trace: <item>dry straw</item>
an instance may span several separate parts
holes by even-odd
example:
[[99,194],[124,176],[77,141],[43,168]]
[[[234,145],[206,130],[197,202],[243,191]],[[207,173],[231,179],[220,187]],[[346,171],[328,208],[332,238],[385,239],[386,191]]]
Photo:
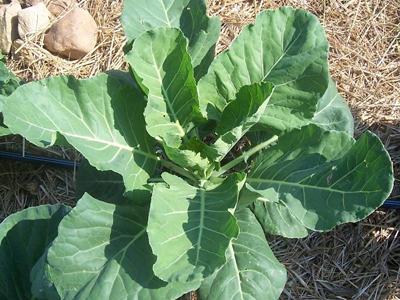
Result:
[[[400,0],[394,0],[243,0],[209,0],[210,14],[221,16],[223,21],[222,35],[218,47],[218,52],[228,47],[243,26],[253,21],[257,13],[264,9],[288,5],[304,8],[316,14],[324,25],[331,45],[330,54],[330,69],[339,86],[339,90],[347,100],[356,118],[357,135],[369,128],[380,136],[390,152],[398,175],[400,159],[400,130],[399,126],[400,104]],[[279,258],[288,268],[289,280],[281,299],[400,299],[400,213],[395,211],[379,211],[362,223],[341,226],[329,234],[315,233],[303,240],[290,240],[270,237],[271,245]],[[72,74],[78,77],[88,77],[107,69],[125,69],[122,48],[124,42],[122,29],[119,20],[122,4],[122,0],[84,0],[79,4],[91,12],[99,26],[99,43],[94,51],[79,61],[68,61],[54,56],[42,47],[43,33],[18,46],[8,63],[11,69],[26,80],[36,80],[49,76],[63,74]],[[12,212],[25,207],[46,203],[64,202],[74,203],[74,173],[70,171],[12,163],[6,163],[2,161],[0,165],[0,219]],[[21,151],[21,139],[14,137],[0,140],[0,148]],[[61,149],[46,151],[46,155],[74,159],[78,159],[75,153]],[[27,145],[30,152],[44,153],[35,147]],[[397,198],[400,193],[397,184],[393,196]],[[188,298],[195,298],[194,294]]]

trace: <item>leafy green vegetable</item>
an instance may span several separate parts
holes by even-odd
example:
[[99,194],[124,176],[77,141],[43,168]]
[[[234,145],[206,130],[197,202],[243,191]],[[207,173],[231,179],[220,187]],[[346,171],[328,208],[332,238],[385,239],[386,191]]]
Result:
[[231,175],[220,184],[197,188],[189,185],[183,179],[165,172],[162,176],[166,184],[156,184],[153,190],[149,219],[148,231],[150,243],[154,253],[158,259],[153,269],[156,275],[162,279],[171,282],[184,282],[197,281],[205,278],[225,263],[225,252],[231,240],[237,237],[239,230],[235,219],[230,211],[235,208],[243,179],[241,175]]
[[[254,25],[247,26],[229,48],[214,59],[214,51],[220,28],[218,19],[206,16],[205,0],[125,0],[122,21],[127,36],[126,57],[131,72],[112,71],[82,81],[66,76],[51,78],[25,84],[0,99],[5,125],[38,146],[46,147],[67,142],[84,156],[77,179],[77,195],[81,198],[68,215],[46,207],[22,212],[10,217],[0,227],[3,236],[0,251],[0,294],[9,299],[175,299],[188,292],[199,289],[199,299],[278,299],[285,285],[286,271],[270,250],[265,234],[275,234],[290,238],[302,238],[312,231],[325,231],[347,222],[355,222],[368,216],[383,203],[393,187],[393,169],[389,156],[378,137],[366,131],[357,141],[353,139],[354,127],[350,110],[339,94],[328,72],[328,44],[324,31],[317,18],[306,11],[286,7],[260,13]],[[26,219],[45,222],[43,226],[24,226]],[[27,240],[34,247],[31,253],[20,243]]]
[[279,263],[273,254],[265,238],[264,233],[251,211],[247,208],[236,212],[236,215],[241,231],[237,239],[233,240],[227,251],[227,261],[225,265],[212,276],[205,280],[200,288],[200,299],[277,299],[282,291],[286,281],[286,271],[283,265]]
[[152,268],[155,258],[151,252],[146,232],[147,214],[147,208],[136,204],[129,200],[123,200],[106,202],[98,200],[86,194],[78,203],[77,207],[72,210],[70,214],[63,219],[59,227],[59,235],[54,241],[48,252],[47,261],[50,268],[49,275],[62,299],[162,299],[174,299],[197,287],[199,283],[181,284],[183,283],[168,284],[155,277]]
[[220,159],[224,158],[237,143],[252,127],[258,123],[265,110],[272,92],[272,85],[268,82],[261,84],[257,83],[249,86],[242,87],[238,93],[235,100],[229,103],[226,107],[221,116],[221,120],[216,129],[216,132],[219,137],[212,147],[217,150]]
[[192,66],[190,62],[190,57],[186,50],[187,46],[186,39],[178,29],[159,28],[145,33],[135,40],[132,51],[128,53],[127,58],[135,73],[139,82],[148,90],[147,95],[147,105],[144,113],[146,122],[146,128],[150,135],[166,143],[167,146],[175,148],[180,147],[182,139],[189,128],[193,119],[194,110],[198,107],[198,100],[195,81]]
[[48,147],[57,143],[60,133],[68,142],[85,156],[91,164],[100,170],[111,170],[122,175],[127,189],[141,189],[153,172],[158,158],[152,153],[152,141],[144,129],[143,111],[146,103],[143,96],[136,85],[125,80],[118,76],[102,74],[90,79],[78,80],[71,77],[55,77],[36,82],[27,83],[15,91],[7,100],[4,106],[6,112],[4,120],[13,133],[20,134],[34,144],[44,147]]
[[287,7],[275,10],[265,11],[258,15],[255,24],[247,26],[235,40],[228,50],[219,55],[213,62],[207,75],[202,78],[199,83],[199,97],[202,110],[210,118],[218,120],[226,105],[235,98],[235,95],[242,86],[263,81],[269,81],[276,85],[265,114],[260,123],[280,130],[289,129],[307,124],[314,114],[318,99],[324,94],[329,81],[327,57],[328,53],[328,43],[323,29],[319,23],[317,18],[304,10],[297,10]]
[[5,219],[0,225],[0,299],[32,299],[29,273],[49,245],[57,235],[57,230],[58,224],[69,211],[68,207],[61,205],[43,205],[45,206],[34,207],[23,210],[12,215]]
[[299,130],[293,131],[281,137],[280,142],[266,153],[260,155],[254,163],[254,167],[247,178],[247,184],[253,192],[257,192],[267,201],[277,202],[281,201],[286,204],[291,214],[309,229],[320,231],[330,230],[337,225],[349,222],[356,222],[366,217],[378,208],[390,193],[393,186],[393,173],[390,158],[379,139],[371,133],[366,133],[356,142],[344,133],[334,132],[326,132],[312,125]]

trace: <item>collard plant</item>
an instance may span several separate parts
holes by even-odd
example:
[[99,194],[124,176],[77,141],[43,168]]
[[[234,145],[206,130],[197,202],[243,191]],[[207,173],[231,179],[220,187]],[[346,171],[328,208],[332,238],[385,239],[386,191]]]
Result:
[[5,127],[38,146],[71,145],[88,160],[81,165],[76,185],[80,199],[72,209],[60,205],[31,208],[8,217],[1,225],[0,272],[0,293],[3,299],[174,299],[188,292],[198,290],[199,299],[278,299],[287,280],[285,268],[273,255],[266,237],[272,234],[290,238],[303,238],[313,231],[328,231],[340,224],[358,221],[368,216],[382,204],[392,189],[393,174],[391,161],[380,140],[368,131],[355,140],[353,136],[353,119],[328,72],[328,43],[323,29],[315,16],[305,11],[287,7],[260,12],[254,24],[245,27],[229,48],[214,58],[214,53],[220,30],[220,20],[207,16],[204,0],[125,0],[122,21],[128,41],[125,51],[131,72],[113,71],[85,80],[64,76],[23,84],[9,96],[1,98]]

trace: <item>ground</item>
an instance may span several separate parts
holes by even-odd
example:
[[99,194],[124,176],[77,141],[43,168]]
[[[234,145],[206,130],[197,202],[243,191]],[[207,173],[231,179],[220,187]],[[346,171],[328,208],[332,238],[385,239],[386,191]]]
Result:
[[[253,21],[256,14],[263,9],[289,5],[308,9],[319,17],[325,28],[330,42],[330,69],[342,95],[346,98],[356,119],[356,135],[369,129],[380,136],[390,153],[398,176],[400,157],[400,129],[399,124],[400,102],[400,0],[264,0],[209,0],[210,14],[222,16],[223,24],[223,34],[219,42],[218,51],[225,49],[243,26]],[[330,233],[314,233],[302,240],[289,240],[277,237],[270,237],[271,246],[278,257],[287,266],[289,279],[281,299],[400,299],[400,211],[380,210],[363,222],[341,226]],[[96,50],[80,61],[69,62],[52,55],[42,48],[42,35],[24,43],[9,62],[9,66],[17,74],[27,80],[37,80],[51,75],[72,74],[78,77],[88,77],[105,70],[125,68],[122,49],[123,33],[119,20],[122,4],[122,0],[82,0],[81,5],[89,9],[99,26],[99,42]],[[34,205],[60,202],[74,204],[74,170],[63,170],[41,166],[2,161],[0,165],[0,219],[17,210]],[[18,137],[0,139],[0,150],[26,151],[79,161],[79,156],[75,152],[59,148],[41,150],[25,143]],[[397,183],[392,198],[399,198],[400,192]]]

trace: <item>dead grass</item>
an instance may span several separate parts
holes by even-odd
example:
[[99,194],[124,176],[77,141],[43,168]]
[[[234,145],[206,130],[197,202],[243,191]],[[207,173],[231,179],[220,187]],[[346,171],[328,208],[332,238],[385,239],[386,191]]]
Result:
[[[225,49],[239,32],[242,26],[253,21],[256,14],[263,9],[287,5],[308,9],[318,16],[326,29],[331,46],[330,53],[330,68],[334,78],[338,81],[340,91],[347,100],[356,118],[357,134],[369,129],[379,135],[387,147],[395,164],[395,168],[399,173],[400,153],[399,101],[400,97],[400,0],[394,0],[230,0],[209,0],[211,14],[221,16],[224,23],[218,51]],[[289,279],[281,299],[400,299],[400,214],[395,211],[379,211],[363,222],[341,226],[328,234],[314,233],[302,240],[289,240],[276,237],[271,239],[271,244],[279,259],[284,262],[289,272]],[[125,69],[122,50],[123,34],[118,19],[121,9],[122,0],[83,0],[80,5],[88,8],[99,24],[99,41],[96,51],[77,61],[71,62],[55,57],[41,47],[42,36],[34,37],[17,50],[8,64],[17,74],[27,80],[37,80],[51,75],[72,74],[78,77],[87,77],[108,69]],[[65,202],[74,203],[73,172],[24,164],[0,161],[0,218],[22,208],[43,203]],[[17,137],[0,140],[0,149],[10,148],[22,152],[22,141]],[[46,155],[75,159],[74,154],[57,149],[50,152],[46,151]],[[34,147],[27,145],[29,151],[43,153]],[[400,193],[397,186],[392,196],[397,197]]]

